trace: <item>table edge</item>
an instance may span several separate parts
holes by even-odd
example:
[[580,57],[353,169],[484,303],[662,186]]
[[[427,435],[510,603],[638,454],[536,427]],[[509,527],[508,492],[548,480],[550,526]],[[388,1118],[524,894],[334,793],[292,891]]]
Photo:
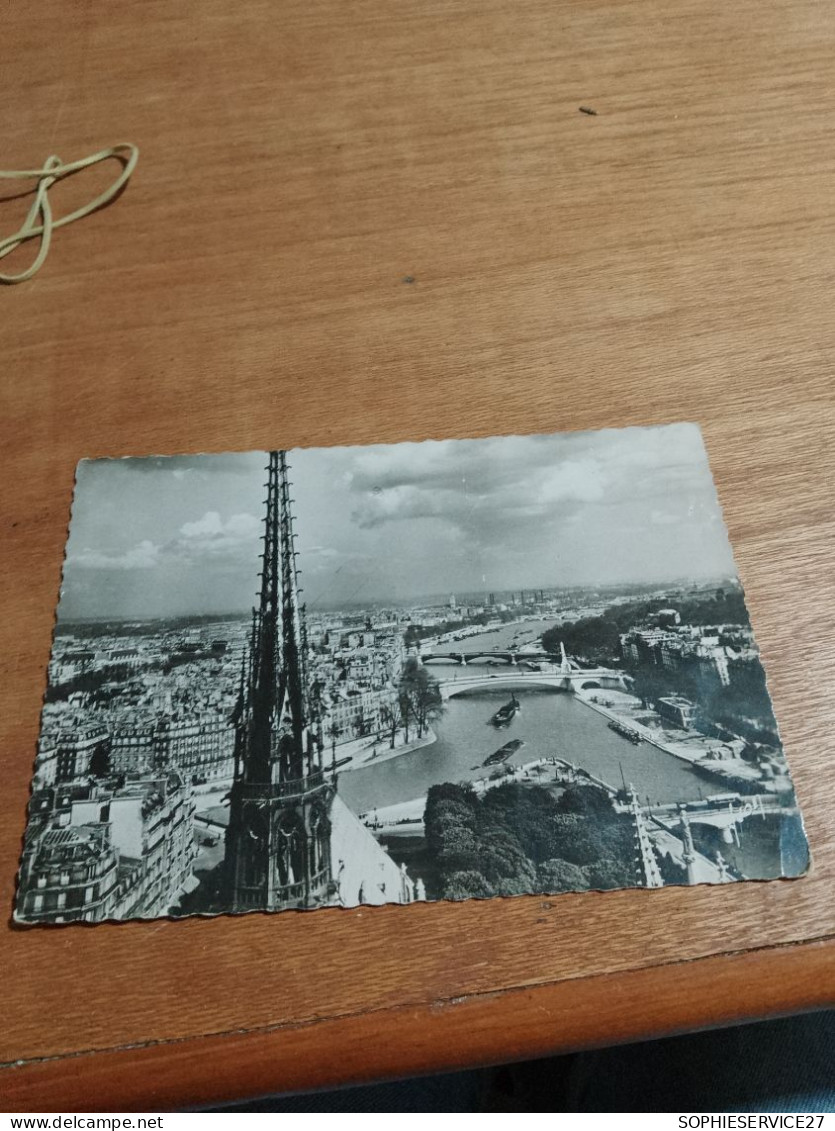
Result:
[[266,1094],[309,1090],[535,1058],[835,1006],[835,937],[823,940],[704,958],[618,974],[599,975],[415,1006],[396,1007],[272,1028],[185,1038],[17,1063],[0,1068],[0,1090],[8,1112],[168,1111],[227,1103]]

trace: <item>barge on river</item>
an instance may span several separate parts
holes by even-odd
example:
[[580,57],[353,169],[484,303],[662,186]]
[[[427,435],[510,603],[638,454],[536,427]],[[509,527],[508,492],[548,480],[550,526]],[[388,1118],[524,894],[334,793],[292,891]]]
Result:
[[499,709],[492,717],[490,721],[494,726],[499,727],[508,726],[522,706],[519,701],[513,693],[510,701]]
[[626,738],[635,745],[642,743],[642,736],[634,729],[621,722],[615,721],[611,721],[608,725],[610,729]]
[[523,740],[519,739],[514,739],[505,744],[487,758],[483,763],[484,767],[496,765],[504,762],[521,748],[524,744]]

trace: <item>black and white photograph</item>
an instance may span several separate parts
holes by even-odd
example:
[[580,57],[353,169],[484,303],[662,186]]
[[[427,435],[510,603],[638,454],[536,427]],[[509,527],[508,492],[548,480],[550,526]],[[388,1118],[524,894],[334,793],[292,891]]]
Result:
[[590,432],[263,452],[84,460],[78,468],[15,907],[16,921],[34,925],[458,900],[780,879],[802,875],[810,862],[803,826],[700,430],[692,423]]

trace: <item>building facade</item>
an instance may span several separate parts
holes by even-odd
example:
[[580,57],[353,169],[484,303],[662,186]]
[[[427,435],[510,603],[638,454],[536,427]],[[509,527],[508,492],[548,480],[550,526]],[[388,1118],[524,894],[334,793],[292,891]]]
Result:
[[194,802],[178,771],[171,769],[164,772],[123,782],[121,778],[48,790],[35,794],[30,805],[30,822],[20,870],[17,918],[29,922],[67,922],[159,916],[171,909],[188,885],[196,852],[193,824]]
[[17,916],[27,922],[67,922],[77,920],[96,922],[112,917],[117,910],[119,885],[119,860],[105,825],[97,825],[47,829],[24,853],[20,876],[20,890],[17,906]]
[[142,773],[171,764],[175,764],[189,781],[203,783],[214,780],[230,780],[233,774],[235,732],[228,716],[217,709],[179,717],[162,715],[133,724],[128,719],[114,722],[111,742],[110,763],[113,773]]
[[91,775],[96,776],[106,773],[109,767],[110,744],[110,733],[104,725],[91,725],[83,728],[59,731],[54,737],[55,745],[55,779],[60,782],[68,782]]

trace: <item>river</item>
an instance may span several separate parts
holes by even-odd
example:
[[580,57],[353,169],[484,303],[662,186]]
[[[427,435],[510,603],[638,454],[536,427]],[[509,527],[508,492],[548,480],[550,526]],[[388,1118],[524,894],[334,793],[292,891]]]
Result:
[[[522,707],[508,727],[496,730],[488,720],[510,697],[510,691],[483,691],[449,700],[444,716],[433,726],[439,738],[432,745],[370,767],[343,774],[338,782],[341,797],[356,813],[422,796],[432,784],[472,780],[489,775],[492,770],[481,767],[485,759],[507,741],[517,738],[525,743],[509,761],[511,765],[555,755],[581,766],[616,788],[625,782],[634,785],[641,799],[663,802],[687,801],[723,791],[724,786],[704,780],[684,762],[648,744],[635,745],[612,731],[604,717],[566,692],[533,689],[516,691]],[[430,669],[439,679],[461,668],[438,665]]]
[[451,640],[434,646],[433,651],[441,653],[461,653],[468,654],[486,649],[497,650],[509,649],[514,645],[518,647],[537,642],[544,631],[556,625],[557,621],[552,617],[508,623],[491,628],[472,636],[466,637],[459,641]]
[[[568,692],[516,687],[521,708],[509,726],[498,730],[489,723],[494,712],[510,699],[510,689],[481,691],[449,700],[443,717],[433,725],[438,740],[429,746],[366,768],[345,773],[339,778],[339,792],[345,802],[358,813],[423,796],[432,784],[473,780],[490,775],[491,769],[481,766],[487,757],[510,739],[522,739],[524,744],[507,762],[511,765],[555,755],[578,765],[617,788],[624,782],[635,787],[641,801],[662,802],[694,801],[729,790],[726,785],[703,778],[685,762],[649,744],[634,745],[610,729],[606,718]],[[807,865],[807,849],[799,816],[790,816],[777,823],[747,822],[742,847],[719,845],[728,860],[750,877],[765,878],[781,875],[799,875]],[[436,646],[434,652],[476,652],[486,648],[502,650],[536,641],[543,630],[555,624],[554,619],[501,626],[488,633]],[[464,673],[461,665],[437,663],[428,668],[440,681]],[[500,677],[501,669],[482,668],[482,672],[493,671]],[[710,837],[705,850],[712,854]],[[697,839],[705,833],[697,827]]]

